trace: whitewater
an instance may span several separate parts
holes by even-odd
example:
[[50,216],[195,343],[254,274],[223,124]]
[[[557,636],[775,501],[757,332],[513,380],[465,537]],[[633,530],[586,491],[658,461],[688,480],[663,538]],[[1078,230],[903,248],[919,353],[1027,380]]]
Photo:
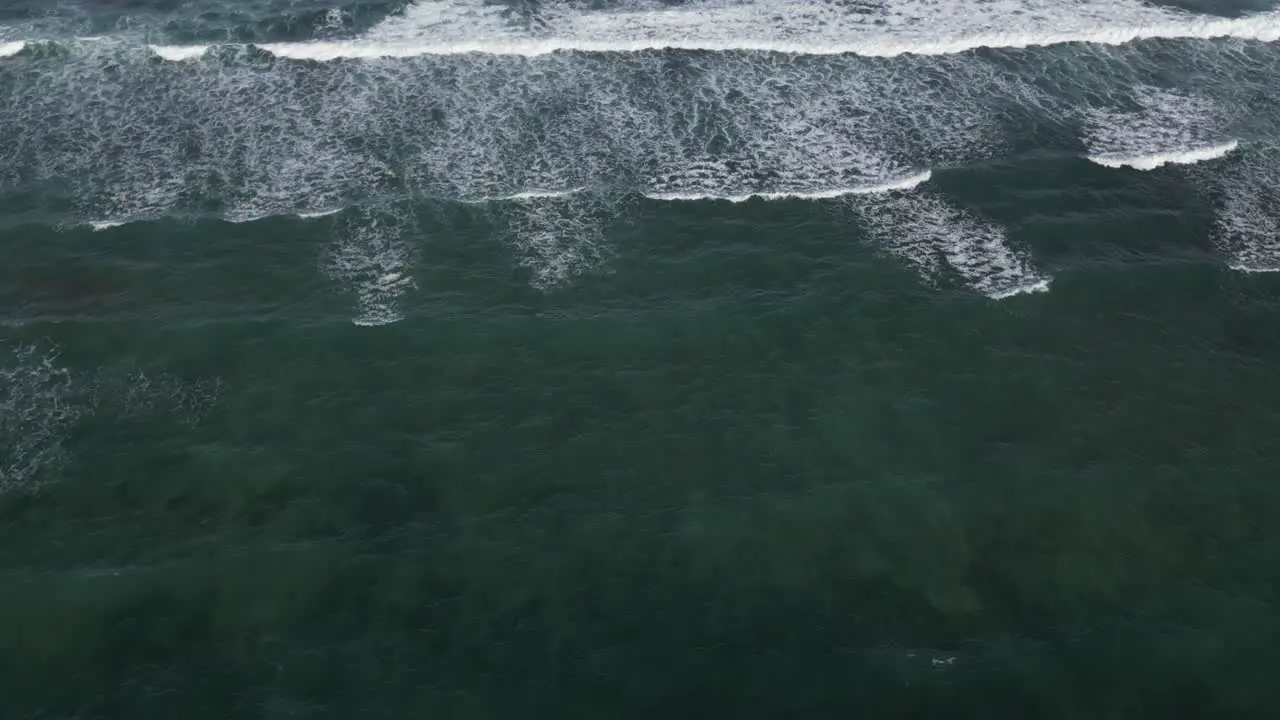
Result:
[[[878,3],[721,0],[672,6],[657,2],[623,2],[599,9],[572,2],[526,12],[460,0],[418,1],[366,28],[344,35],[340,16],[327,18],[316,39],[290,42],[171,44],[122,32],[94,37],[26,37],[11,27],[0,32],[0,77],[13,101],[1,110],[0,198],[33,180],[48,190],[50,219],[103,231],[172,216],[211,216],[242,224],[280,215],[349,225],[344,211],[374,213],[417,199],[482,205],[500,219],[501,235],[540,289],[559,287],[611,260],[609,228],[634,196],[657,202],[850,202],[855,223],[930,279],[956,271],[970,288],[994,298],[1045,290],[1050,283],[1002,228],[922,187],[953,171],[1034,152],[1073,154],[1118,173],[1222,162],[1280,138],[1280,128],[1248,111],[1277,69],[1271,56],[1240,62],[1258,44],[1280,39],[1280,15],[1272,11],[1224,19],[1130,2],[1011,0],[938,4],[909,0]],[[400,218],[346,230],[327,272],[359,289],[360,325],[379,325],[400,319],[399,298],[413,290],[413,224]],[[1233,268],[1270,267],[1266,242],[1224,220]],[[1170,87],[1158,55],[1170,47],[1149,40],[1180,43],[1196,84]],[[1225,217],[1261,217],[1260,201],[1217,201]],[[1013,126],[1029,128],[1037,144],[1025,146]],[[36,41],[67,51],[32,54]],[[990,58],[970,52],[981,47],[1007,53]],[[49,144],[48,137],[80,138],[73,144]]]
[[[747,51],[816,55],[854,54],[866,57],[957,54],[980,48],[1023,48],[1071,43],[1118,45],[1148,39],[1201,39],[1232,38],[1268,42],[1280,39],[1280,14],[1272,11],[1231,18],[1209,17],[1128,0],[1118,2],[1029,0],[965,1],[939,4],[910,0],[888,0],[877,4],[814,0],[716,0],[673,6],[657,2],[629,1],[595,9],[584,3],[549,4],[527,14],[502,5],[486,5],[463,0],[423,0],[350,37],[327,32],[323,39],[254,43],[257,48],[281,58],[324,62],[342,59],[404,58],[426,55],[486,54],[532,56],[558,52],[625,53],[656,50]],[[153,53],[168,61],[191,61],[218,47],[245,47],[237,43],[176,44],[148,41]],[[68,37],[0,37],[0,56],[17,54],[28,40],[64,40]],[[126,33],[99,39],[107,42],[131,40]]]
[[740,718],[826,717],[1267,718],[1280,703],[1280,527],[1280,373],[1280,0],[0,0],[0,649],[0,720],[94,718],[647,718],[717,713]]

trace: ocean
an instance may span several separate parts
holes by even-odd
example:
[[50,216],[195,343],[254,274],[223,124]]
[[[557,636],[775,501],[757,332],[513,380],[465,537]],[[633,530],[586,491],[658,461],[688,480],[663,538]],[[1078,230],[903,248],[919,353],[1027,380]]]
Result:
[[456,0],[6,0],[0,17],[0,718],[16,720],[535,718],[1273,718],[1280,703],[1280,66],[1280,11],[1262,0],[608,0],[559,2]]

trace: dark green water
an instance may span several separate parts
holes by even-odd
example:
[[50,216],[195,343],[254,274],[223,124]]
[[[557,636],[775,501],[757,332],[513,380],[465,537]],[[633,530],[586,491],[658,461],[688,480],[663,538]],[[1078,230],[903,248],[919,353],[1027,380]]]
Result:
[[[376,198],[324,218],[273,215],[235,224],[214,217],[240,200],[203,175],[198,188],[122,207],[123,190],[153,183],[112,147],[148,151],[156,134],[137,124],[85,151],[109,204],[32,168],[67,168],[74,152],[35,152],[37,141],[85,116],[70,111],[4,145],[0,202],[0,719],[661,717],[1274,718],[1280,653],[1280,275],[1228,269],[1220,225],[1240,187],[1265,188],[1267,115],[1235,121],[1242,147],[1222,159],[1143,172],[1101,167],[1067,151],[1073,121],[1029,112],[999,114],[1003,150],[939,165],[924,188],[856,198],[666,202],[623,192],[615,199],[460,202],[429,198],[391,159],[392,179],[331,189],[311,175],[295,185],[230,171],[276,205],[312,207],[281,189]],[[922,191],[979,220],[1052,284],[1047,292],[988,298],[948,241],[933,247],[912,223],[936,222],[935,241],[974,230],[909,200]],[[1269,45],[1224,41],[1196,56],[1220,72],[1263,84]],[[1185,45],[1111,49],[1139,76]],[[72,224],[105,207],[138,220],[97,232]],[[1215,98],[1248,95],[1191,72],[1187,84]],[[16,83],[39,57],[0,58],[0,78]],[[410,139],[369,136],[387,156],[408,152]],[[929,151],[928,123],[895,131]],[[922,255],[945,255],[942,270],[921,276]],[[0,106],[0,127],[14,129],[20,106]],[[1026,57],[996,53],[981,62],[1024,66]],[[892,251],[894,230],[926,250]],[[386,325],[354,325],[376,305]],[[1052,70],[1062,49],[1030,55]],[[275,137],[272,117],[244,133]],[[358,75],[384,93],[387,75]]]

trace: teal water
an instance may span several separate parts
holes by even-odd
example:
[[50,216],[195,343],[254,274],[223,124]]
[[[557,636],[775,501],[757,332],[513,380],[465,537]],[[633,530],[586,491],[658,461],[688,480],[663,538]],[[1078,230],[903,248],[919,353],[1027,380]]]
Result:
[[[715,59],[625,59],[635,64],[600,83],[640,98],[616,125],[574,126],[552,138],[557,118],[613,118],[586,92],[562,97],[575,59],[470,59],[493,70],[493,86],[461,83],[457,60],[318,64],[215,57],[185,71],[139,59],[134,80],[129,61],[96,56],[80,70],[79,49],[24,50],[0,61],[0,718],[1044,717],[1044,718],[1265,718],[1274,716],[1280,667],[1280,283],[1268,269],[1271,45],[1254,41],[1156,41],[1119,47],[980,50],[959,60],[875,60],[866,77],[999,78],[1006,64],[1064,106],[1175,77],[1164,86],[1241,111],[1220,125],[1198,120],[1173,138],[1194,145],[1228,126],[1240,148],[1195,165],[1111,169],[1085,159],[1084,122],[1001,85],[990,122],[961,136],[938,136],[940,122],[965,117],[989,119],[954,99],[978,98],[992,86],[937,90],[948,113],[885,128],[903,168],[935,156],[921,187],[838,198],[659,200],[667,191],[815,193],[865,178],[841,164],[839,176],[789,176],[796,166],[782,149],[751,170],[734,144],[765,147],[734,122],[749,83],[788,68],[796,108],[818,99],[828,62],[863,73],[857,57],[746,65],[747,81],[711,72]],[[663,182],[645,86],[714,98],[674,126],[711,158]],[[536,70],[516,138],[441,118]],[[559,165],[554,154],[517,166],[520,148],[564,149],[577,137],[598,161]],[[98,116],[68,108],[19,124],[43,83],[48,106],[94,94]],[[402,103],[334,110],[335,86]],[[478,200],[474,196],[586,186],[568,197]],[[847,117],[907,117],[870,97]],[[375,157],[387,174],[350,175],[349,157]],[[183,146],[165,186],[149,160]],[[227,82],[222,106],[194,89],[202,82]],[[412,97],[403,67],[439,85]],[[430,148],[424,128],[468,128]],[[1071,83],[1073,61],[1095,69],[1098,81]],[[1046,291],[991,297],[1047,278]],[[337,214],[304,219],[287,213],[339,206]],[[308,147],[311,167],[281,160]],[[132,105],[110,88],[139,88]]]

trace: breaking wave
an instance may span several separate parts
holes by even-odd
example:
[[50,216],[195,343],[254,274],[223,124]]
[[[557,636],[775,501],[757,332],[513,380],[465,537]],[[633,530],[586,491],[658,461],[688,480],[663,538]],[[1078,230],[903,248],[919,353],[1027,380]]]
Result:
[[[308,38],[295,42],[137,42],[129,33],[42,43],[5,29],[0,40],[0,201],[14,201],[30,219],[103,228],[169,216],[210,216],[241,223],[279,214],[311,219],[337,214],[338,233],[324,266],[356,298],[358,324],[383,324],[400,319],[418,253],[413,224],[362,212],[425,199],[496,205],[508,244],[536,287],[549,289],[606,262],[613,253],[606,232],[621,197],[642,196],[656,201],[869,200],[862,214],[884,246],[933,276],[955,272],[974,290],[995,297],[1048,286],[997,227],[949,204],[932,190],[905,192],[951,168],[1037,153],[1083,155],[1099,166],[1145,170],[1218,158],[1280,138],[1273,112],[1280,96],[1280,55],[1257,42],[1280,39],[1280,14],[1213,18],[1131,2],[1012,0],[990,2],[717,0],[679,5],[629,0],[597,9],[580,2],[534,8],[436,0],[360,25],[341,10],[315,17]],[[1222,208],[1232,237],[1264,201],[1237,190]]]
[[1141,87],[1136,89],[1137,110],[1123,111],[1100,109],[1090,112],[1087,119],[1086,139],[1089,149],[1088,159],[1100,165],[1113,168],[1128,167],[1139,170],[1151,170],[1167,164],[1192,164],[1221,157],[1237,148],[1238,140],[1221,138],[1225,113],[1211,102],[1177,93],[1151,88]]
[[[638,1],[591,10],[586,3],[565,3],[521,13],[502,5],[482,5],[464,0],[422,0],[354,38],[261,44],[262,49],[278,57],[299,60],[375,59],[476,53],[531,56],[560,52],[627,53],[653,50],[756,51],[812,55],[853,54],[869,57],[954,54],[981,48],[1022,48],[1072,43],[1116,45],[1147,39],[1192,39],[1237,38],[1269,42],[1280,38],[1280,15],[1266,12],[1240,18],[1214,18],[1132,2],[1012,0],[990,3],[968,1],[940,4],[911,0],[875,2],[842,2],[834,0],[715,0],[677,5]],[[212,45],[152,46],[161,57],[177,61],[201,57]]]

